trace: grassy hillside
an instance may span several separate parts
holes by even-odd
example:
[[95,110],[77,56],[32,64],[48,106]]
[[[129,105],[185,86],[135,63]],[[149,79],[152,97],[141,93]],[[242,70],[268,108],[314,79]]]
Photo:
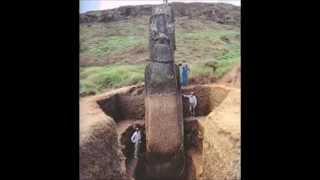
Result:
[[[130,18],[126,20],[109,23],[102,23],[80,24],[80,79],[81,93],[93,92],[98,93],[108,88],[118,87],[135,84],[144,81],[144,67],[149,57],[148,46],[148,17],[142,16],[143,17]],[[190,19],[186,17],[180,17],[176,19],[176,41],[177,49],[175,53],[175,59],[176,63],[187,62],[191,67],[191,77],[204,76],[211,76],[220,77],[233,67],[236,64],[240,62],[240,31],[239,27],[230,25],[224,25],[203,19]],[[217,62],[218,67],[216,73],[207,65],[213,62]]]

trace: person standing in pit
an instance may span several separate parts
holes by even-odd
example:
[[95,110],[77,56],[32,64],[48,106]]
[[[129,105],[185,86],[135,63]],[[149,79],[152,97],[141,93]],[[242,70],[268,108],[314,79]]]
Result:
[[135,130],[132,136],[131,137],[131,142],[134,143],[134,158],[137,159],[138,159],[139,149],[139,145],[141,142],[141,132],[137,125],[135,125]]
[[191,92],[190,95],[182,95],[187,98],[188,98],[189,104],[189,112],[190,112],[192,117],[195,117],[196,113],[195,115],[195,109],[197,105],[197,99],[195,95],[194,96],[194,92]]

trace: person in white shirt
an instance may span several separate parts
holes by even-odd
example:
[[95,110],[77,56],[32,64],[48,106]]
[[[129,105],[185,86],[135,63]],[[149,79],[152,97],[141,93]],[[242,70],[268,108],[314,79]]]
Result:
[[188,98],[189,102],[189,111],[190,111],[192,116],[195,117],[195,109],[197,105],[197,99],[195,95],[194,96],[194,92],[191,92],[190,95],[182,95],[187,98]]
[[139,147],[140,142],[141,144],[141,132],[139,128],[137,127],[139,126],[135,126],[135,130],[131,137],[131,142],[134,143],[134,158],[137,159],[138,159]]

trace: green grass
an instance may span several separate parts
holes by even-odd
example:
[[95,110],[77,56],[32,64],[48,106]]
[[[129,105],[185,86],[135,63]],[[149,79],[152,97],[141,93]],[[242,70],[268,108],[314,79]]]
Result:
[[[230,31],[225,31],[227,30],[221,31],[222,30],[216,31],[211,30],[207,31],[202,31],[189,33],[185,33],[177,34],[177,41],[176,62],[180,63],[181,62],[185,61],[189,63],[198,63],[211,61],[215,60],[226,53],[230,51],[234,51],[236,49],[232,46],[240,46],[240,41],[235,39],[236,35],[240,32]],[[231,46],[229,45],[220,38],[225,37],[229,38]]]
[[[87,65],[87,67],[80,67],[80,92],[94,92],[99,93],[109,88],[115,88],[128,85],[132,85],[144,81],[144,72],[145,62],[142,60],[149,58],[149,52],[140,53],[131,49],[148,49],[148,18],[137,18],[126,21],[122,21],[110,23],[96,23],[89,26],[81,25],[80,30],[80,55],[90,59],[95,59],[92,64]],[[220,78],[227,72],[232,69],[234,65],[240,63],[240,31],[239,27],[218,24],[208,21],[188,20],[178,19],[176,23],[176,43],[177,49],[175,53],[175,60],[177,64],[184,62],[189,64],[191,69],[190,77],[205,76],[214,76]],[[217,61],[217,68],[214,74],[213,69],[205,64]],[[98,66],[94,62],[98,62],[106,66]],[[116,62],[116,64],[108,64],[108,62]]]
[[217,57],[217,63],[218,67],[217,70],[216,75],[218,78],[222,77],[225,73],[232,69],[233,66],[239,63],[240,63],[241,57],[240,48],[240,44],[234,44],[230,45],[225,45],[227,46],[226,48],[230,50],[225,54]]
[[104,59],[115,54],[124,53],[130,49],[141,45],[146,47],[148,41],[147,37],[148,33],[147,29],[147,20],[141,19],[135,19],[131,21],[124,21],[109,23],[97,23],[90,25],[92,26],[82,25],[80,27],[80,53],[84,56],[89,57],[100,60]]
[[[91,92],[100,93],[106,89],[112,88],[116,88],[124,86],[133,85],[144,81],[144,71],[145,67],[144,63],[139,65],[115,65],[104,67],[88,67],[80,69],[80,93]],[[206,76],[210,76],[221,77],[227,72],[236,64],[240,62],[240,56],[236,53],[229,53],[221,57],[221,60],[217,61],[218,65],[216,72],[214,74],[211,67],[209,67],[202,63],[190,64],[191,74],[190,72],[190,77]]]
[[108,88],[115,88],[123,86],[131,85],[139,83],[144,81],[144,65],[112,65],[114,66],[102,67],[91,67],[83,68],[80,72],[80,93],[93,91],[91,92],[99,93]]
[[207,66],[204,65],[206,64],[190,64],[190,71],[191,69],[190,75],[191,79],[192,77],[205,76],[212,76],[214,75],[213,72],[212,68],[211,68]]
[[80,46],[80,52],[84,54],[87,54],[93,57],[100,58],[102,58],[114,53],[120,53],[125,51],[136,46],[140,45],[144,43],[144,39],[138,36],[112,36],[102,39],[92,39],[89,43],[88,41],[86,46]]

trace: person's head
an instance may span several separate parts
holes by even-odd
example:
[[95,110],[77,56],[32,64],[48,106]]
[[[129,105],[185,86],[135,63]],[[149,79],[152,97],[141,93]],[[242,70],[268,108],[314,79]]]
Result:
[[194,95],[194,92],[192,92],[189,94]]
[[137,124],[134,124],[133,127],[135,130],[138,130],[139,128]]

